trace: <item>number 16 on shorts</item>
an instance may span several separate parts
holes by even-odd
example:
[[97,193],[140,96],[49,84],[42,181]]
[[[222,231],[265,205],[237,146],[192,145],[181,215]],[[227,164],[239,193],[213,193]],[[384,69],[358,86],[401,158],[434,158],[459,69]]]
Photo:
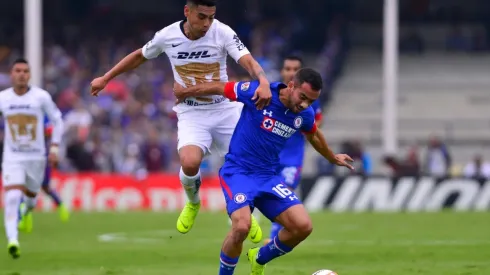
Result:
[[277,184],[277,185],[272,188],[272,189],[276,194],[282,198],[289,198],[291,201],[298,200],[298,199],[294,193],[295,192],[293,192],[283,184]]

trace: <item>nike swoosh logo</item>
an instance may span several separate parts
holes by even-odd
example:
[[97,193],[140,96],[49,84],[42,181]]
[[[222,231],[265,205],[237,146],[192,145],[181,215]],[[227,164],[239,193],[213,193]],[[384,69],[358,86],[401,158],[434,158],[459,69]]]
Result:
[[257,230],[253,236],[251,236],[251,239],[255,239],[255,238],[257,234]]
[[176,47],[182,44],[183,43],[180,43],[176,44],[172,44],[172,47]]
[[188,226],[186,225],[181,221],[180,220],[180,224],[186,229],[188,229]]

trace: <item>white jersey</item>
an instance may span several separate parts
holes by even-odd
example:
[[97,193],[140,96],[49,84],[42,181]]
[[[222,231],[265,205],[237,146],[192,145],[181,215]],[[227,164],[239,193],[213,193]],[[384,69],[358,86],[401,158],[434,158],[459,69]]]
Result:
[[30,87],[27,93],[20,96],[15,93],[12,87],[0,92],[0,112],[3,117],[5,126],[3,162],[34,160],[41,160],[46,158],[46,146],[44,134],[44,119],[46,114],[53,126],[51,142],[55,144],[60,144],[63,128],[61,114],[48,92],[37,87]]
[[[150,59],[155,58],[165,52],[170,60],[172,67],[175,81],[185,87],[191,86],[208,81],[216,81],[227,82],[228,80],[226,61],[228,53],[237,63],[240,58],[249,53],[249,51],[230,27],[214,19],[212,24],[205,36],[197,40],[190,40],[185,36],[183,27],[184,21],[177,22],[166,27],[156,33],[153,39],[146,44],[142,49],[143,54],[145,58]],[[195,108],[204,109],[215,108],[217,104],[229,101],[222,96],[215,95],[188,99],[174,108],[176,112],[184,111]]]

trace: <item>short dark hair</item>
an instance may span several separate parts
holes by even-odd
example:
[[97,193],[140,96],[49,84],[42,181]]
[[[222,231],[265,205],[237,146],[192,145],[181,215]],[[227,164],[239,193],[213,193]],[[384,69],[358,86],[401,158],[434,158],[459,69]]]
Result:
[[289,55],[291,56],[286,56],[284,59],[285,62],[286,60],[293,61],[298,61],[300,64],[302,68],[303,64],[303,59],[301,57],[293,55]]
[[318,72],[313,69],[309,68],[302,68],[295,74],[294,79],[295,85],[301,86],[304,82],[305,83],[311,84],[310,85],[313,90],[320,91],[323,87],[323,81],[321,76]]
[[28,65],[29,64],[27,60],[24,58],[19,58],[15,59],[12,65],[12,67],[17,64],[24,64]]
[[200,6],[199,5],[210,7],[215,7],[217,4],[217,0],[187,0],[187,4],[190,5]]

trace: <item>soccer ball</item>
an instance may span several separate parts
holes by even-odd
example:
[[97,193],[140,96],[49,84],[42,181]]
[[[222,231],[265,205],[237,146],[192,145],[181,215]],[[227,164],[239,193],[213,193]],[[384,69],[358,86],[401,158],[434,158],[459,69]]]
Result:
[[325,269],[323,270],[319,270],[313,273],[312,275],[339,275],[333,271],[329,270],[325,270]]

